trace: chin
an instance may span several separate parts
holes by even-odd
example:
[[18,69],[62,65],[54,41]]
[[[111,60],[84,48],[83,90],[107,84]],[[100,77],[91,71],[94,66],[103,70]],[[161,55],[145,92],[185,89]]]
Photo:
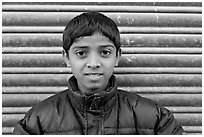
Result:
[[101,88],[98,86],[89,86],[88,89],[93,90],[97,90]]
[[97,85],[90,85],[92,86],[88,86],[88,90],[89,89],[93,91],[96,90],[100,90],[101,88],[101,86]]

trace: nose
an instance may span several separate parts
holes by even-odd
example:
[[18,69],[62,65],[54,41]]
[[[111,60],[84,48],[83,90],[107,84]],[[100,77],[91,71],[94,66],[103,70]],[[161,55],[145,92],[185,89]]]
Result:
[[101,65],[99,57],[96,56],[98,55],[93,55],[91,56],[90,56],[87,63],[87,67],[90,68],[95,69],[100,67]]

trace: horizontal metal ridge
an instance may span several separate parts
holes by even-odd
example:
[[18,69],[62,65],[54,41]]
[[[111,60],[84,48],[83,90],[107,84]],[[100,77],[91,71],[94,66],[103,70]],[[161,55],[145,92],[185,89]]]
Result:
[[[185,48],[190,47],[202,47],[202,35],[200,34],[121,34],[121,42],[122,46],[127,47],[166,47],[164,48],[173,47],[177,48],[181,47]],[[2,46],[5,47],[62,47],[62,34],[60,33],[3,33],[2,36]]]
[[[121,67],[201,67],[202,65],[202,54],[123,54],[121,58],[118,66]],[[5,67],[64,67],[67,65],[66,64],[63,59],[62,54],[2,54],[2,66]]]
[[[198,135],[202,135],[202,126],[182,126],[187,133],[187,135],[190,135],[191,133],[192,136],[198,134]],[[4,127],[6,126],[2,127],[2,133],[3,135],[10,134],[13,132],[14,128],[15,127]]]
[[[165,107],[174,113],[202,113],[202,107],[195,107],[187,106],[179,107],[174,106],[170,107]],[[2,114],[22,114],[26,113],[30,108],[31,110],[31,107],[3,107],[2,110]]]
[[[114,74],[152,74],[202,74],[202,68],[194,67],[185,68],[177,67],[139,67],[118,67],[114,69]],[[31,67],[33,68],[27,67],[12,67],[3,67],[2,70],[2,74],[72,74],[71,69],[72,68],[60,67],[59,68],[53,67],[41,67],[37,68]]]
[[[128,92],[135,92],[141,94],[178,94],[202,94],[202,87],[165,87],[136,87],[138,86],[132,87],[123,87],[119,86],[118,89],[124,90]],[[30,87],[24,86],[20,86],[16,87],[8,86],[7,87],[3,86],[2,89],[2,94],[50,94],[54,94],[67,89],[69,87],[65,86],[28,86]]]
[[[181,114],[176,113],[175,115],[174,113],[174,116],[178,121],[181,125],[186,126],[201,126],[202,124],[202,114],[198,113],[193,114],[183,113],[185,114],[181,113]],[[15,114],[11,115],[6,114],[2,115],[2,123],[3,127],[8,127],[8,126],[10,127],[15,126],[16,121],[17,122],[24,117],[24,114]]]
[[74,1],[68,2],[70,1],[64,2],[66,1],[60,2],[51,2],[48,1],[44,2],[11,2],[3,2],[2,5],[71,5],[69,6],[76,5],[108,5],[112,6],[114,5],[119,6],[123,5],[138,6],[169,6],[186,7],[202,7],[202,2],[197,1],[193,2],[144,2],[127,2],[110,2],[106,1],[102,2],[84,2]]
[[[118,27],[120,32],[123,34],[126,33],[145,33],[150,34],[148,33],[155,34],[153,33],[160,34],[202,34],[202,28],[200,27]],[[63,25],[63,27],[59,26],[3,26],[2,29],[2,33],[62,33],[65,28]]]
[[[116,74],[115,76],[117,77],[118,85],[122,86],[123,87],[151,87],[149,86],[156,87],[160,86],[163,87],[179,87],[177,86],[186,87],[201,87],[202,85],[202,75],[200,74],[156,74],[158,75],[152,74],[145,74],[147,73],[140,74],[136,74],[136,73],[132,74],[126,73],[128,74]],[[3,74],[2,77],[2,86],[16,86],[14,87],[21,86],[66,86],[67,84],[67,80],[74,74]]]
[[[113,20],[118,26],[119,27],[123,26],[124,27],[130,27],[128,26],[137,27],[202,27],[202,14],[196,14],[166,13],[126,13],[119,12],[115,13],[103,13],[107,16]],[[2,25],[5,26],[66,26],[68,21],[72,19],[74,17],[80,14],[80,12],[63,12],[65,13],[57,12],[39,12],[27,12],[3,12],[2,15]]]
[[[184,48],[178,47],[171,48],[167,47],[121,47],[123,55],[124,54],[202,54],[202,48],[196,47],[188,47]],[[2,54],[44,54],[61,54],[62,52],[62,47],[3,47],[2,50]]]
[[27,11],[25,12],[32,11],[45,11],[54,12],[52,11],[63,12],[73,11],[77,12],[86,11],[91,11],[110,12],[164,12],[164,13],[168,12],[173,13],[201,13],[202,11],[202,7],[197,7],[187,6],[183,7],[173,6],[136,6],[138,5],[133,6],[127,5],[125,3],[122,5],[110,5],[112,6],[106,5],[68,5],[70,4],[64,5],[26,5],[20,4],[12,5],[6,4],[8,5],[2,5],[2,10],[3,12],[7,11]]
[[[174,106],[181,107],[186,106],[201,107],[202,105],[202,94],[161,94],[163,93],[157,94],[151,93],[149,94],[138,94],[141,96],[152,100],[156,102],[154,103],[159,103],[159,104],[167,107],[168,106]],[[5,107],[28,107],[33,106],[42,101],[54,95],[55,94],[2,94],[2,106]]]

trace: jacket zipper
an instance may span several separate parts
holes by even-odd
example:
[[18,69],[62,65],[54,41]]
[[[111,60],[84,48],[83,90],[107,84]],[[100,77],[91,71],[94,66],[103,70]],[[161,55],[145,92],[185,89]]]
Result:
[[101,117],[101,134],[104,135],[104,107],[101,107],[102,114]]
[[87,110],[87,106],[86,105],[87,101],[87,97],[85,96],[84,95],[85,100],[84,111],[86,124],[85,129],[85,135],[88,135],[88,123]]

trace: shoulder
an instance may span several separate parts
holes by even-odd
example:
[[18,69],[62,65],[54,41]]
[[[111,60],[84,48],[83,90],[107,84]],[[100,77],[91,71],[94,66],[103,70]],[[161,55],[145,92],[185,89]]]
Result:
[[155,126],[153,125],[157,122],[159,115],[159,110],[160,105],[159,105],[154,101],[152,100],[141,96],[136,93],[123,91],[124,90],[120,90],[119,93],[120,98],[122,98],[122,103],[129,107],[133,113],[134,113],[138,120],[137,121],[137,125],[142,128],[151,128]]
[[[120,104],[124,104],[123,107],[119,107],[122,109],[123,108],[129,108],[128,110],[130,115],[128,116],[134,115],[133,118],[136,123],[138,132],[140,134],[152,134],[150,133],[159,134],[181,134],[183,131],[182,127],[178,124],[177,120],[174,117],[172,112],[165,108],[161,105],[150,99],[141,96],[136,93],[131,93],[124,91],[121,90],[119,91]],[[123,111],[125,110],[121,110],[122,113],[128,113]]]
[[37,111],[41,110],[45,110],[58,104],[58,105],[62,103],[63,103],[63,102],[67,96],[67,94],[68,90],[63,90],[65,91],[62,91],[53,95],[42,101],[35,106],[34,105],[34,109],[36,109],[36,111],[39,110]]
[[68,98],[67,94],[68,90],[63,90],[65,91],[62,91],[51,96],[44,100],[40,102],[34,106],[27,112],[26,117],[29,117],[31,121],[32,117],[34,119],[37,117],[44,120],[48,119],[54,115],[56,115],[56,113],[59,113],[60,109],[65,103],[67,96]]
[[119,90],[119,97],[123,99],[121,100],[128,101],[131,105],[139,107],[141,106],[142,107],[154,107],[158,104],[156,102],[152,100],[145,97],[143,97],[135,92],[128,92],[123,90]]
[[30,109],[25,115],[23,119],[19,121],[19,123],[23,129],[24,130],[28,133],[31,134],[43,134],[43,132],[51,126],[53,126],[51,127],[57,126],[56,120],[62,113],[63,115],[63,106],[68,104],[70,103],[65,103],[66,98],[68,97],[67,94],[68,90],[64,90],[64,91],[58,93],[42,101]]

